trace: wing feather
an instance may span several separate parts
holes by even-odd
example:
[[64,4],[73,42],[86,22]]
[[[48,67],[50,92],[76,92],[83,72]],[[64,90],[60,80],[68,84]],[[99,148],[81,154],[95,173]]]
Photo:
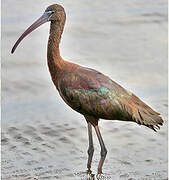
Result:
[[139,99],[138,97],[126,90],[108,77],[97,71],[87,68],[80,67],[80,70],[73,72],[75,73],[70,73],[64,74],[64,77],[60,79],[58,87],[59,87],[59,91],[65,102],[75,110],[85,115],[89,115],[94,117],[106,119],[114,119],[128,121],[134,121],[141,125],[144,125],[154,130],[160,127],[157,125],[162,125],[164,120],[159,116],[160,114],[156,112],[151,108]]

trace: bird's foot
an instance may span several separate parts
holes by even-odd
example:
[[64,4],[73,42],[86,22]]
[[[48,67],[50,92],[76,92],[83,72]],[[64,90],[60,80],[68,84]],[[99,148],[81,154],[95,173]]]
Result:
[[96,174],[92,174],[92,172],[90,168],[88,168],[86,172],[88,176],[87,180],[94,180],[95,178],[94,179],[95,175]]
[[96,175],[91,173],[93,172],[89,169],[85,170],[87,171],[79,172],[75,173],[75,176],[77,176],[82,180],[94,180],[94,176]]
[[92,172],[90,168],[88,168],[86,172],[87,174],[91,174]]

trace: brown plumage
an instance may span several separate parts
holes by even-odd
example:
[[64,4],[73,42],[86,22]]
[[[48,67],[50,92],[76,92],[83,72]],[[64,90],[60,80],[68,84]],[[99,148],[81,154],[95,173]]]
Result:
[[139,99],[138,97],[126,90],[122,87],[103,74],[95,70],[77,65],[64,60],[60,57],[59,45],[64,27],[66,16],[64,9],[62,6],[55,4],[48,7],[43,15],[24,32],[15,44],[12,50],[12,54],[18,45],[24,37],[42,24],[48,21],[52,22],[51,23],[50,28],[50,34],[48,44],[48,51],[47,53],[48,65],[52,80],[64,101],[72,108],[76,111],[82,114],[85,118],[88,124],[89,141],[88,158],[88,173],[90,170],[94,149],[93,145],[92,132],[92,125],[94,126],[96,133],[98,137],[101,148],[101,158],[98,167],[98,173],[102,173],[102,168],[107,152],[100,132],[98,127],[98,123],[99,119],[117,120],[128,121],[132,121],[137,123],[141,125],[147,126],[155,131],[161,127],[158,126],[163,124],[163,121],[159,114]]

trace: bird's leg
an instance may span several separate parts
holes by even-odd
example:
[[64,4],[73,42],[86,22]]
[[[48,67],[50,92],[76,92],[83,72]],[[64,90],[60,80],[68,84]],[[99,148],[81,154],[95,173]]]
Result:
[[100,161],[98,167],[98,174],[101,174],[102,172],[102,168],[105,158],[106,158],[107,150],[104,144],[104,142],[101,135],[98,125],[94,126],[98,139],[101,147],[101,156]]
[[87,166],[89,174],[91,172],[90,167],[91,169],[91,164],[94,151],[93,141],[92,134],[92,126],[90,122],[88,122],[88,133],[89,141],[88,156],[88,161]]

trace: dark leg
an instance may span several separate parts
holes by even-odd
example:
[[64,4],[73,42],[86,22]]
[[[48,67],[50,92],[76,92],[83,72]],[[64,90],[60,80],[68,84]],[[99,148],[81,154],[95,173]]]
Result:
[[88,171],[90,171],[92,159],[94,151],[93,141],[92,134],[92,126],[90,122],[88,122],[88,131],[89,141],[88,156],[88,161],[87,165]]
[[107,151],[102,138],[98,125],[96,127],[95,125],[95,130],[100,144],[101,148],[101,157],[98,167],[98,174],[101,174],[102,172],[102,168],[104,161],[106,157]]

